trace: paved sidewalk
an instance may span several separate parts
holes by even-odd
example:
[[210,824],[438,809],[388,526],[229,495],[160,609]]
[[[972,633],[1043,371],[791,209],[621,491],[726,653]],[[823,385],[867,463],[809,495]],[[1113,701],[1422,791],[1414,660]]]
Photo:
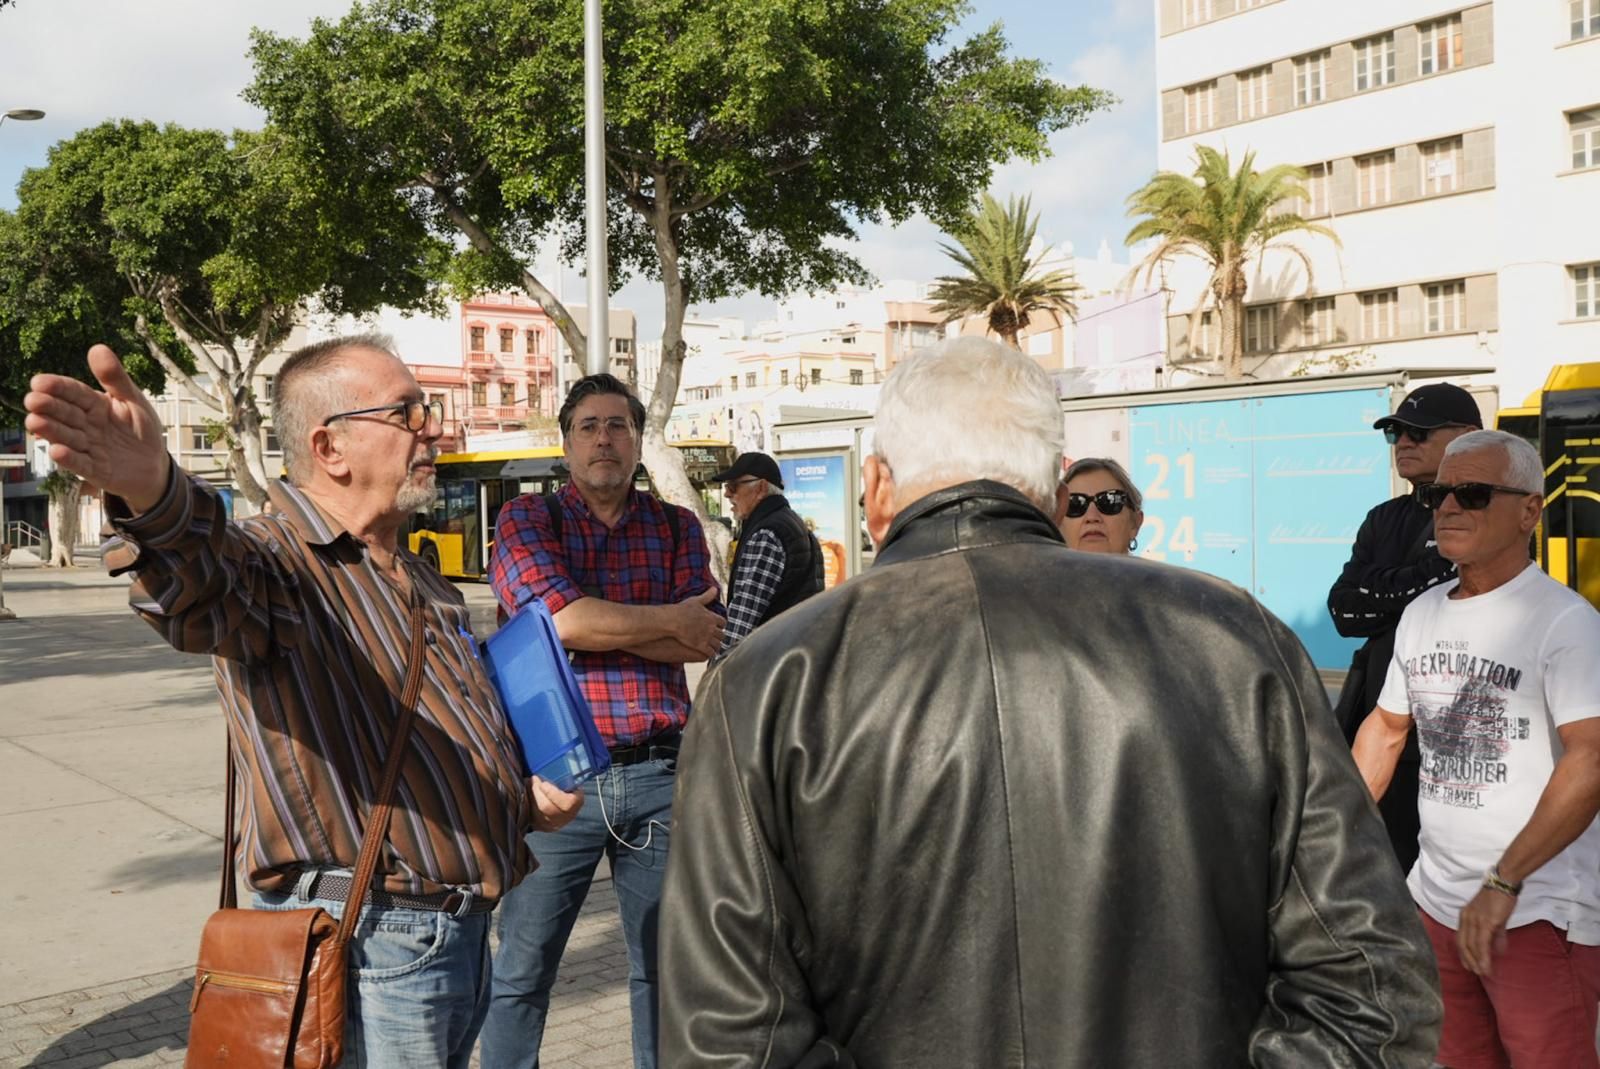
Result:
[[[127,579],[112,579],[91,559],[80,558],[81,568],[6,567],[4,597],[19,619],[0,623],[0,841],[6,844],[7,864],[0,868],[0,898],[11,905],[0,917],[0,1069],[36,1064],[67,1069],[118,1063],[157,1064],[183,1060],[189,979],[202,925],[215,906],[220,852],[224,731],[208,658],[175,653],[127,609]],[[542,1065],[591,1069],[631,1065],[625,957],[610,880],[597,881],[562,968]],[[494,604],[487,586],[463,585],[480,636],[494,628]]]

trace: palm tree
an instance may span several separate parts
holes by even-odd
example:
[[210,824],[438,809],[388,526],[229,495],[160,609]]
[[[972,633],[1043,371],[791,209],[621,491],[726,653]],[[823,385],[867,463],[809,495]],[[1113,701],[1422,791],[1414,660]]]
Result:
[[1243,324],[1247,266],[1270,246],[1294,254],[1305,267],[1308,290],[1312,282],[1312,263],[1303,249],[1280,238],[1292,233],[1324,235],[1339,244],[1338,236],[1325,226],[1309,222],[1296,211],[1294,201],[1308,201],[1303,169],[1283,164],[1258,173],[1254,166],[1254,152],[1246,154],[1234,172],[1228,154],[1203,146],[1197,148],[1197,166],[1193,177],[1162,171],[1127,199],[1129,216],[1143,216],[1124,239],[1129,246],[1150,238],[1158,239],[1155,247],[1132,271],[1134,278],[1143,270],[1147,284],[1157,268],[1175,255],[1190,255],[1207,262],[1212,272],[1190,317],[1188,335],[1192,346],[1202,314],[1213,304],[1218,311],[1226,378],[1237,379],[1243,377]]
[[959,275],[937,277],[930,291],[934,312],[944,315],[946,322],[972,315],[987,316],[987,329],[1015,348],[1019,348],[1018,333],[1029,325],[1032,313],[1049,311],[1073,319],[1077,313],[1071,297],[1079,288],[1070,271],[1039,272],[1039,264],[1050,251],[1044,248],[1035,256],[1030,255],[1038,220],[1030,214],[1030,198],[1010,198],[1004,206],[985,192],[978,207],[950,232],[959,247],[940,242],[941,249],[966,273]]

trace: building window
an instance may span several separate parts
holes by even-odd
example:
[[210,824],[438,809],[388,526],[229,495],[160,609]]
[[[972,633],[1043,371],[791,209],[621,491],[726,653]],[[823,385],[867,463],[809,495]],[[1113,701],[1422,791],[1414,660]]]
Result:
[[1298,202],[1300,214],[1306,219],[1329,214],[1329,166],[1324,163],[1310,165],[1305,168],[1305,179],[1303,184],[1308,196]]
[[1357,174],[1357,202],[1359,207],[1374,207],[1390,203],[1392,198],[1392,183],[1395,155],[1394,150],[1355,158]]
[[1450,70],[1462,65],[1464,60],[1462,22],[1460,14],[1419,25],[1419,51],[1420,71],[1423,76]]
[[208,451],[212,448],[205,426],[190,426],[190,451]]
[[480,326],[470,327],[470,350],[474,352],[480,352],[485,351],[485,328]]
[[730,392],[737,392],[739,383],[737,374],[730,377]]
[[1391,84],[1395,81],[1395,45],[1393,33],[1355,42],[1355,91],[1360,92]]
[[514,338],[514,332],[513,328],[498,328],[500,353],[511,353],[513,350]]
[[1458,331],[1462,329],[1462,311],[1464,296],[1464,279],[1424,286],[1425,304],[1425,333],[1435,333]]
[[614,340],[614,351],[619,354],[632,354],[632,339],[626,338],[618,338]]
[[281,448],[275,428],[271,426],[263,426],[264,444],[264,451],[269,453],[280,452]]
[[541,339],[539,331],[530,329],[525,332],[525,338],[526,352],[531,355],[541,351]]
[[1420,144],[1422,189],[1424,195],[1448,193],[1457,190],[1463,144],[1463,138],[1457,137]]
[[1573,281],[1574,297],[1574,314],[1576,318],[1600,318],[1600,262],[1572,266],[1568,269]]
[[1275,351],[1277,346],[1276,323],[1276,305],[1260,306],[1245,309],[1245,351],[1252,353],[1270,353]]
[[864,374],[862,370],[857,369],[849,372],[850,379],[849,380],[851,385],[864,385]]
[[810,382],[814,385],[820,385],[822,381],[822,376],[821,369],[813,367],[810,372]]
[[1334,336],[1334,299],[1330,297],[1301,301],[1302,329],[1302,345],[1309,347],[1325,345],[1336,340]]
[[747,372],[745,376],[745,386],[748,388],[754,388],[757,384],[757,374],[754,372]]
[[840,342],[843,345],[852,345],[856,344],[856,335],[847,335],[841,337]]
[[1600,166],[1600,107],[1588,110],[1569,113],[1567,117],[1571,139],[1572,165],[1575,170]]
[[1212,0],[1183,0],[1183,20],[1185,26],[1195,26],[1210,20],[1212,16]]
[[1213,81],[1185,88],[1185,112],[1186,132],[1191,134],[1212,128],[1215,124],[1215,103],[1217,82]]
[[1397,334],[1398,290],[1366,292],[1360,295],[1362,311],[1362,332],[1364,340],[1381,340],[1394,338]]
[[789,369],[780,369],[780,385],[785,386],[789,385]]
[[1570,0],[1571,40],[1578,40],[1588,36],[1600,35],[1600,0]]
[[1270,111],[1270,90],[1271,66],[1237,74],[1238,102],[1238,113],[1241,121],[1266,116]]
[[274,384],[274,375],[263,376],[263,384],[261,397],[270,404],[272,396]]
[[1202,312],[1194,340],[1190,347],[1190,355],[1204,355],[1209,356],[1216,355],[1215,340],[1215,328],[1214,313],[1210,311]]
[[1294,60],[1295,74],[1295,98],[1296,106],[1304,106],[1321,102],[1324,98],[1325,82],[1325,74],[1328,52],[1324,51],[1317,53],[1299,57]]
[[846,306],[846,302],[842,300],[835,300],[835,306],[836,310],[843,310]]
[[513,406],[516,402],[516,388],[514,382],[500,382],[500,404],[503,406]]
[[428,398],[430,404],[436,405],[441,412],[446,411],[446,395],[442,393],[429,393]]
[[472,405],[479,407],[487,406],[487,394],[486,383],[482,382],[475,382],[471,384],[471,391]]

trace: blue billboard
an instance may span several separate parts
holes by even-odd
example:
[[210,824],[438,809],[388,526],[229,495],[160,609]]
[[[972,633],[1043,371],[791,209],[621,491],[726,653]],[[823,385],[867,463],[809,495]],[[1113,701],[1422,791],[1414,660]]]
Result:
[[1145,526],[1139,537],[1140,555],[1206,571],[1248,590],[1295,631],[1320,668],[1345,668],[1357,642],[1336,635],[1326,607],[1327,593],[1348,559],[1356,532],[1369,509],[1392,495],[1389,448],[1371,424],[1390,410],[1388,389],[1381,388],[1137,407],[1129,411],[1131,472],[1145,494]]

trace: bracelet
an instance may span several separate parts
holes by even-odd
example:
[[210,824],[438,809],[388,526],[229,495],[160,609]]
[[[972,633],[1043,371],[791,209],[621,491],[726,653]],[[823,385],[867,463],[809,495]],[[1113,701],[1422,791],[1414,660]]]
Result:
[[1497,865],[1492,865],[1485,874],[1483,881],[1484,887],[1514,898],[1519,896],[1523,886],[1521,882],[1513,884],[1505,880],[1500,874]]

